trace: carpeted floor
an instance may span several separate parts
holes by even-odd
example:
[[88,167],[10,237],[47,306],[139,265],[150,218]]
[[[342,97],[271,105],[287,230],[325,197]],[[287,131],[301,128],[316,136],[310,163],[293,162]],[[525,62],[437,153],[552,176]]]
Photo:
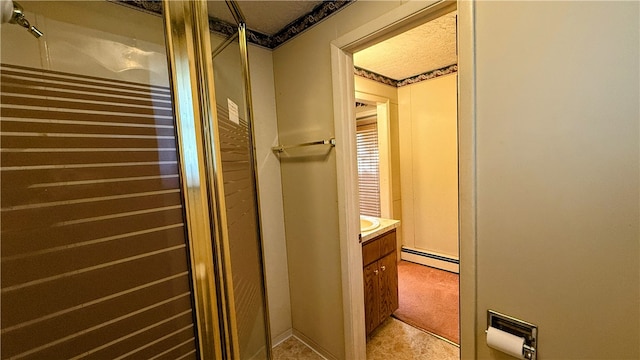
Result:
[[405,261],[401,261],[398,265],[399,291],[399,308],[393,315],[402,321],[440,336],[459,345],[459,275],[445,271]]

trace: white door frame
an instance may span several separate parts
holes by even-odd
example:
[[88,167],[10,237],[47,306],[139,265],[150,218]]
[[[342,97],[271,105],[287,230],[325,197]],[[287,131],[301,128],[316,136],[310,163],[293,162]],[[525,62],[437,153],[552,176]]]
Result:
[[[364,317],[364,304],[361,245],[358,240],[360,230],[358,217],[359,207],[358,200],[355,131],[353,53],[449,12],[456,3],[451,1],[430,0],[426,1],[410,1],[374,20],[333,41],[331,46],[335,139],[340,146],[336,147],[336,159],[341,258],[345,344],[345,355],[347,359],[366,359],[366,341]],[[461,359],[475,359],[477,341],[483,331],[477,330],[476,297],[475,153],[475,5],[474,1],[460,1],[457,5],[458,15],[458,105],[459,180],[460,302]]]

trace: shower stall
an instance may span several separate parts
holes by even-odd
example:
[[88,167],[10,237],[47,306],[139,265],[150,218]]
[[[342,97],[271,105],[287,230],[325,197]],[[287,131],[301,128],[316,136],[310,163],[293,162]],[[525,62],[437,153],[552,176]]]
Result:
[[[252,128],[250,88],[244,18],[238,4],[232,1],[208,7],[204,1],[30,1],[19,4],[1,0],[0,189],[1,359],[215,359],[270,359],[270,342]],[[208,35],[209,16],[220,17],[219,11],[227,11],[234,19],[229,36]]]

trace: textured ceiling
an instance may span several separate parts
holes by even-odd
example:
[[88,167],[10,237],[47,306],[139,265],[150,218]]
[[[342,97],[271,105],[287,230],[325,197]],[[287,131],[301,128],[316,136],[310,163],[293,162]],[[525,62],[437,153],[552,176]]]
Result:
[[[244,1],[238,1],[239,6],[245,17],[248,28],[255,30],[267,35],[273,35],[284,28],[288,24],[312,11],[314,7],[323,1]],[[208,1],[209,16],[223,20],[229,23],[235,23],[233,18],[224,1]]]
[[457,63],[456,44],[456,11],[448,14],[389,39],[354,54],[354,65],[396,80],[401,80],[409,77]]

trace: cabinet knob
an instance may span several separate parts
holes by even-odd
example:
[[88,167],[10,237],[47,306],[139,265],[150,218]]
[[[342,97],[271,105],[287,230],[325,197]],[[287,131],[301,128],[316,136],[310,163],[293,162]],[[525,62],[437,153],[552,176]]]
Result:
[[374,274],[376,275],[380,272],[377,270],[378,269],[374,270]]
[[381,270],[384,271],[386,270],[386,266],[382,265],[384,266],[381,266]]

